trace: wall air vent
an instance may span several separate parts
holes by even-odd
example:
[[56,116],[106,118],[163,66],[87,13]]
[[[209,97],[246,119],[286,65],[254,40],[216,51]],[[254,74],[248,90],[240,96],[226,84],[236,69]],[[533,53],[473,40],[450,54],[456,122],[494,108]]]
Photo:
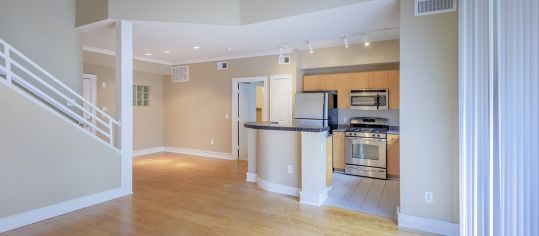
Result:
[[279,56],[279,64],[290,64],[290,56],[288,55],[281,55],[283,56]]
[[189,80],[189,67],[187,66],[178,66],[176,67],[171,67],[171,81],[172,83],[183,82],[188,82]]
[[217,65],[217,70],[227,70],[228,68],[228,62],[218,62]]
[[415,0],[414,14],[415,16],[419,16],[435,14],[456,11],[457,9],[457,0]]

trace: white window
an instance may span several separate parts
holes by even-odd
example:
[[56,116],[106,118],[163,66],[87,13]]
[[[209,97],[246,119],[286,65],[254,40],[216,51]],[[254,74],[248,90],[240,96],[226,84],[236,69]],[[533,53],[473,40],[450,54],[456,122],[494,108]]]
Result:
[[139,85],[133,85],[133,106],[149,106],[150,88],[149,86]]

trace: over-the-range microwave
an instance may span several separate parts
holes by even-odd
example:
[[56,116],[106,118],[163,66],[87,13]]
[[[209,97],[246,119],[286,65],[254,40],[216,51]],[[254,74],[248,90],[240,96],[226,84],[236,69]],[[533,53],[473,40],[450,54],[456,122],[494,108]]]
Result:
[[388,103],[389,99],[388,98],[388,89],[364,89],[360,90],[352,90],[350,94],[350,106],[352,109],[369,110],[381,110],[389,108]]

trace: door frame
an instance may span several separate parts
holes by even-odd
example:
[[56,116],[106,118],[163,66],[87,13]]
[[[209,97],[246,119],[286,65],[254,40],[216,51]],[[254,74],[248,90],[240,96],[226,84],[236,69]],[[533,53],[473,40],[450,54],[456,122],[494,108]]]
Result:
[[232,115],[231,113],[232,141],[231,143],[232,147],[231,152],[232,156],[236,156],[237,160],[239,157],[239,145],[238,141],[239,133],[238,121],[239,121],[238,113],[239,109],[238,105],[239,99],[239,84],[246,82],[263,82],[263,94],[262,121],[267,121],[269,117],[269,111],[268,113],[269,104],[269,89],[268,76],[256,76],[254,77],[249,77],[233,78],[232,81]]
[[[295,98],[294,94],[295,92],[295,88],[293,78],[291,74],[278,74],[274,75],[270,75],[270,88],[274,87],[274,84],[275,80],[282,80],[284,79],[289,81],[290,85],[290,101],[289,112],[290,116],[288,121],[290,124],[293,120],[294,116],[293,110],[294,112],[294,104]],[[270,116],[270,120],[272,120],[273,111],[272,107],[274,103],[270,101],[270,109],[271,113],[269,114]],[[271,93],[275,92],[271,90],[270,90]],[[272,97],[271,95],[269,96]]]
[[[82,80],[89,79],[91,80],[92,88],[92,92],[91,90],[92,95],[92,99],[90,101],[93,105],[97,106],[97,76],[94,74],[83,74]],[[92,128],[89,127],[90,132],[94,133],[95,135],[96,131],[96,130]],[[95,119],[91,119],[91,123],[95,126],[96,125],[96,121]],[[97,114],[95,109],[89,108],[91,109],[94,116]],[[83,91],[84,89],[84,81],[83,83]],[[85,117],[85,114],[83,114],[83,117]]]

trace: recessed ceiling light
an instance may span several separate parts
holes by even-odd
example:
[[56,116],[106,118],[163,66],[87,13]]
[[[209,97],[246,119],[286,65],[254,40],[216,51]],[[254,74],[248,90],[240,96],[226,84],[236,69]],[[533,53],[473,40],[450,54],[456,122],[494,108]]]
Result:
[[147,53],[144,55],[148,56],[152,56],[152,54],[151,53]]
[[163,53],[169,54],[172,53],[168,50],[164,50]]
[[227,47],[225,48],[227,51],[231,51],[233,49],[231,47]]
[[198,46],[193,46],[193,49],[198,50],[201,48]]

